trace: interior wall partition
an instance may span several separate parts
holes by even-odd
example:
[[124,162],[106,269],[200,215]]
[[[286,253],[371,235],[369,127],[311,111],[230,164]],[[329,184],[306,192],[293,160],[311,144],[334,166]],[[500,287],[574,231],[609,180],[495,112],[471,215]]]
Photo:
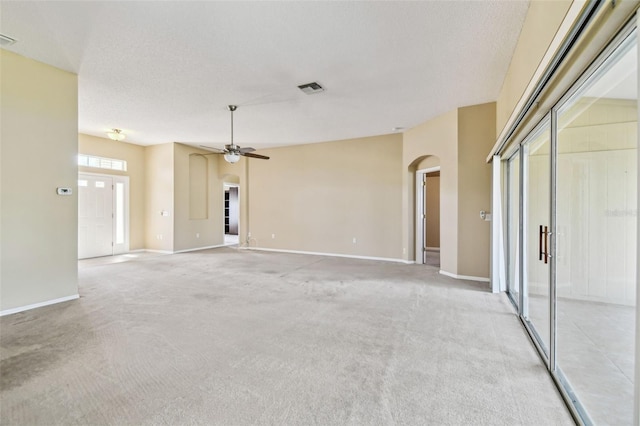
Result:
[[507,292],[577,421],[583,424],[633,425],[638,396],[634,392],[634,368],[639,368],[635,350],[637,306],[638,215],[638,47],[636,24],[630,23],[616,38],[523,141],[503,154],[505,231]]

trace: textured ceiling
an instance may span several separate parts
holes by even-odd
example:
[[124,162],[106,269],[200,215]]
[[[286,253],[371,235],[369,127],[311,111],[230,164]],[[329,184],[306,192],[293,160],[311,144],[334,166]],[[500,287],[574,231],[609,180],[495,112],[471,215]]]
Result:
[[[115,2],[81,1],[0,2],[0,32],[19,40],[7,49],[79,74],[79,132],[105,137],[108,128],[123,128],[129,142],[145,145],[178,141],[228,143],[230,134],[228,104],[240,105],[235,115],[235,142],[257,148],[333,140],[391,133],[394,127],[409,128],[456,107],[493,101],[497,98],[528,7],[528,1],[468,1],[380,2],[376,1],[288,2],[203,2],[167,1]],[[317,80],[327,91],[307,96],[295,86]]]

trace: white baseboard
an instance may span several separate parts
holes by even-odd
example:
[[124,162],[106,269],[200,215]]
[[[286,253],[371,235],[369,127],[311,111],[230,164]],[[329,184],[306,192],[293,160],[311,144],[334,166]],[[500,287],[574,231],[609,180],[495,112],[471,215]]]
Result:
[[350,255],[330,253],[290,250],[278,249],[255,247],[244,247],[244,249],[262,251],[277,252],[295,254],[301,254],[334,257],[350,258],[355,259],[370,260],[385,261],[398,263],[411,264],[416,262],[402,259],[392,258],[374,257],[366,256]]
[[[228,246],[237,245],[237,243],[233,243],[229,244],[223,244],[207,246],[181,250],[175,251],[160,250],[150,249],[140,249],[129,251],[129,253],[144,252],[154,253],[167,254],[174,254],[190,252],[216,248],[226,247]],[[122,253],[125,254],[127,253]]]
[[68,301],[79,299],[79,294],[75,294],[75,295],[59,298],[38,303],[10,309],[0,311],[0,317],[38,308]]
[[485,277],[479,277],[471,276],[459,275],[450,273],[440,269],[439,273],[443,275],[458,279],[475,281],[484,282],[490,282],[490,279]]
[[181,250],[173,252],[174,254],[190,252],[203,250],[217,248],[230,246],[228,245],[236,245],[234,244],[223,244],[219,245],[207,246],[203,247]]

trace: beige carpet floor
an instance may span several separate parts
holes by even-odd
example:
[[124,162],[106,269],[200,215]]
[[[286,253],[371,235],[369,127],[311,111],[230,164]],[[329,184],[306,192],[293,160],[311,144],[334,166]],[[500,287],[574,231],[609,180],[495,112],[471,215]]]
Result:
[[349,259],[250,251],[224,248],[117,263],[80,267],[80,300],[0,318],[0,423],[4,425],[156,425],[208,424],[225,425],[546,425],[573,424],[571,417],[504,294],[490,294],[487,284],[453,280],[438,274],[435,267]]

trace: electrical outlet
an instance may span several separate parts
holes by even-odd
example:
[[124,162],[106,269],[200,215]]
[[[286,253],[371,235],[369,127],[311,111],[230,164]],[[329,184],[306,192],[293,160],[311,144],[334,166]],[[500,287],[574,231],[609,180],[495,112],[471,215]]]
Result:
[[355,243],[356,245],[357,241],[356,236],[355,238],[354,236],[352,241],[354,245]]
[[275,239],[275,234],[272,234],[271,237],[273,239]]
[[200,238],[200,234],[198,233],[196,233],[196,238],[199,239]]

